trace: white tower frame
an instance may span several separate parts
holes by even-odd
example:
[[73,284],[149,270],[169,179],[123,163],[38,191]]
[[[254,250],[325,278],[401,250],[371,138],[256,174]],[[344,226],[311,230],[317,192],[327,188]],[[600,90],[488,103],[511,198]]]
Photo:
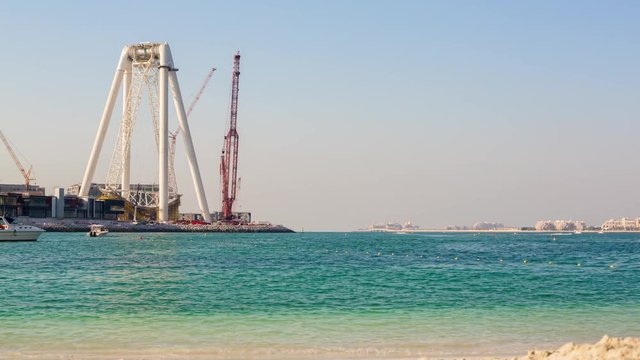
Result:
[[[142,93],[142,87],[146,84],[149,89],[149,103],[152,109],[152,116],[156,130],[156,140],[158,147],[159,174],[158,213],[158,220],[162,222],[168,221],[169,178],[168,159],[169,142],[168,133],[168,93],[170,88],[180,128],[183,138],[199,207],[205,221],[212,222],[205,195],[197,160],[188,124],[184,106],[169,46],[167,43],[141,43],[125,46],[121,54],[112,83],[83,179],[79,195],[87,197],[94,176],[96,167],[112,115],[119,89],[123,84],[123,115],[120,133],[107,179],[106,187],[114,191],[118,186],[124,198],[128,199],[130,190],[130,157],[131,135]],[[145,82],[135,81],[136,71],[145,73],[137,75]]]

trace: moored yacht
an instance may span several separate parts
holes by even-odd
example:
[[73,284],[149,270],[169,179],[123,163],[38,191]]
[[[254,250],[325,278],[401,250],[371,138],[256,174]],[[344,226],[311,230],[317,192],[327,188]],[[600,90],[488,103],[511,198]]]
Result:
[[34,226],[18,224],[13,221],[15,220],[9,217],[0,216],[0,241],[36,241],[38,238],[45,230]]

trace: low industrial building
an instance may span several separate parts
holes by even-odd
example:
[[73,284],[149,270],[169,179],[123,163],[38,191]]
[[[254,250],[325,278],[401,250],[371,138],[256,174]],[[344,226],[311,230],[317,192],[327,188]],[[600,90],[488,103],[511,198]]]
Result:
[[51,198],[43,195],[34,195],[18,193],[0,193],[0,213],[6,216],[16,217],[19,216],[27,216],[40,218],[47,217],[51,217]]
[[73,195],[65,195],[63,188],[56,188],[53,195],[44,195],[45,189],[40,187],[35,191],[25,192],[24,185],[20,185],[20,191],[16,191],[12,184],[0,184],[0,214],[13,217],[25,216],[35,218],[65,218],[88,219],[115,220],[124,213],[124,201],[107,199],[103,200],[96,199],[95,197],[80,197]]
[[45,188],[35,185],[13,184],[0,184],[0,193],[26,193],[32,195],[40,195],[45,196]]

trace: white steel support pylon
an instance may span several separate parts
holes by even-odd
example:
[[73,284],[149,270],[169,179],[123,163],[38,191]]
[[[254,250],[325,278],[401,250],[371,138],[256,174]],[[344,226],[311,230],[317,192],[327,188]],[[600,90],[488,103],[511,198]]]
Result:
[[[130,103],[129,94],[132,82],[132,64],[127,61],[123,76],[123,90],[122,94],[123,98],[122,115],[123,123],[132,121],[129,117],[129,107]],[[130,151],[126,151],[126,153],[121,154],[123,163],[122,182],[121,191],[122,189],[122,196],[126,199],[128,199],[130,194],[130,162],[131,156]],[[126,134],[119,134],[123,137]]]
[[168,130],[168,108],[169,86],[171,92],[185,146],[199,207],[205,221],[210,222],[211,218],[205,196],[204,189],[182,99],[169,45],[165,43],[141,43],[124,47],[119,60],[86,169],[83,178],[79,195],[84,196],[88,195],[113,111],[119,89],[123,86],[123,115],[118,139],[105,185],[107,190],[118,192],[126,199],[130,198],[130,155],[132,133],[144,88],[147,87],[158,150],[159,176],[158,209],[158,220],[162,222],[168,221],[168,202],[170,193],[168,174],[169,135]]

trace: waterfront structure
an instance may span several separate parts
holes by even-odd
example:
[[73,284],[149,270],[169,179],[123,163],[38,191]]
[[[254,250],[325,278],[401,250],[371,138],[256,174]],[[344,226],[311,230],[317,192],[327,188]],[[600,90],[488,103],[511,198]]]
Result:
[[2,192],[0,195],[0,214],[5,216],[14,217],[22,216],[39,217],[47,217],[51,216],[51,198],[43,195],[34,195],[27,193]]
[[19,193],[33,195],[45,195],[45,188],[35,185],[29,185],[26,188],[24,184],[0,184],[0,193]]
[[620,219],[610,219],[604,222],[601,226],[601,231],[640,231],[640,217],[634,218],[624,217]]
[[54,191],[54,196],[49,196],[17,192],[0,192],[0,215],[12,217],[50,218],[97,219],[116,220],[124,214],[125,206],[124,200],[120,199],[98,199],[91,197],[81,197],[74,195],[64,195],[64,189],[58,188]]
[[540,231],[581,231],[586,229],[587,227],[584,221],[576,220],[542,220],[536,222],[535,226],[535,230]]
[[152,206],[157,209],[157,219],[163,223],[169,220],[169,201],[176,196],[176,190],[170,188],[169,173],[168,93],[170,88],[186,150],[200,211],[207,222],[211,220],[185,110],[169,45],[165,43],[140,43],[125,46],[121,53],[96,136],[79,191],[80,198],[88,196],[91,188],[97,164],[121,84],[123,89],[123,111],[120,129],[104,188],[100,189],[103,193],[112,194],[113,198],[120,198],[135,207],[149,195],[132,191],[130,180],[132,134],[144,90],[146,88],[154,125],[156,145],[158,149],[159,177],[157,194],[152,194],[153,201]]
[[[158,219],[156,208],[156,204],[158,201],[159,184],[130,184],[129,190],[134,200],[124,202],[124,212],[117,218],[121,221],[135,221],[142,220],[157,221]],[[116,200],[119,199],[108,192],[102,191],[108,184],[92,183],[87,196],[101,200],[110,199]],[[168,204],[168,221],[175,221],[179,220],[180,194],[174,194]],[[70,195],[80,196],[81,184],[75,184],[67,187],[67,193]]]

